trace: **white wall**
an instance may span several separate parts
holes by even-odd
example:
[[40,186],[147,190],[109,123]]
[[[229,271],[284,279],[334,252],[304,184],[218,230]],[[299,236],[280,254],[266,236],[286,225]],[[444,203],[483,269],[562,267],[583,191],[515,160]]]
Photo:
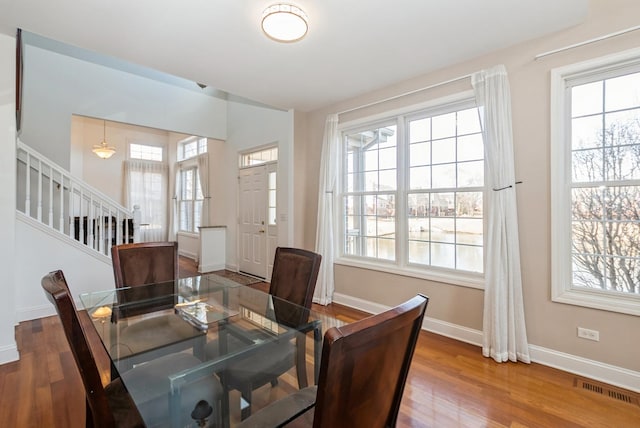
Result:
[[86,252],[78,249],[57,237],[51,232],[46,232],[33,226],[33,222],[21,217],[15,224],[16,239],[14,252],[17,263],[15,275],[15,284],[20,285],[15,288],[15,309],[17,321],[22,321],[55,314],[54,307],[48,302],[40,285],[41,278],[47,273],[60,268],[64,273],[73,297],[78,301],[80,293],[110,289],[115,286],[113,272],[110,262],[104,257],[97,257]]
[[[102,159],[96,156],[92,151],[93,146],[102,143],[104,133],[102,120],[77,116],[73,115],[72,120],[72,133],[71,137],[72,159],[76,159],[70,170],[71,174],[79,178],[120,204],[124,204],[123,185],[123,161],[129,158],[128,153],[130,143],[136,143],[162,147],[166,156],[170,150],[169,139],[169,132],[164,130],[106,121],[106,139],[108,144],[116,149],[116,153],[109,159]],[[174,135],[181,135],[184,139],[188,136],[180,133]]]
[[[640,43],[640,31],[635,31],[558,53],[536,60],[538,54],[592,39],[637,25],[640,14],[640,3],[636,0],[591,0],[588,18],[584,23],[550,35],[482,56],[354,98],[309,114],[307,118],[308,129],[306,183],[309,198],[305,226],[306,231],[315,231],[319,162],[326,115],[391,97],[501,64],[507,67],[511,91],[516,179],[524,181],[517,189],[518,216],[525,315],[532,360],[640,391],[640,317],[554,302],[550,298],[551,259],[550,196],[550,73],[552,69],[637,47]],[[476,335],[475,343],[481,342],[484,292],[481,290],[336,264],[335,277],[336,293],[360,306],[391,306],[420,293],[430,295],[430,301],[425,320],[440,331],[456,329],[459,337]],[[371,107],[340,115],[340,121],[345,122],[436,99],[471,89],[470,79],[464,79],[456,83],[443,85]],[[577,326],[600,331],[600,342],[594,342],[577,337]]]
[[[94,139],[102,137],[101,118],[153,128],[175,130],[166,137],[170,166],[175,162],[176,142],[186,134],[213,137],[210,141],[211,152],[210,156],[212,203],[210,221],[228,227],[228,236],[235,237],[237,218],[237,179],[238,151],[277,142],[280,148],[279,177],[279,192],[280,244],[288,244],[291,239],[291,185],[293,130],[292,113],[224,101],[192,91],[111,69],[32,46],[25,48],[25,95],[22,140],[62,166],[73,170],[75,175],[117,200],[121,200],[121,162],[125,155],[128,132],[115,129],[126,125],[114,124],[107,127],[107,140],[119,150],[114,157],[106,161],[96,159],[90,151]],[[79,293],[112,286],[112,275],[110,264],[64,246],[59,242],[26,223],[17,228],[19,244],[15,244],[16,264],[16,277],[23,285],[15,302],[19,319],[27,319],[47,313],[39,283],[41,277],[52,269],[64,269],[76,299]],[[235,268],[237,247],[235,239],[227,239],[227,267]],[[198,242],[182,240],[185,251],[197,254]],[[81,127],[71,126],[73,114],[100,119],[84,119]],[[15,155],[12,151],[8,159],[14,164]]]
[[21,140],[65,168],[70,168],[71,118],[73,114],[110,120],[172,131],[221,139],[226,139],[226,101],[204,94],[85,61],[33,46],[25,45],[24,54],[24,113]]
[[0,258],[0,271],[3,277],[0,292],[2,296],[0,300],[0,364],[16,360],[18,355],[14,334],[14,326],[16,321],[15,310],[15,263],[14,244],[16,183],[15,168],[16,163],[15,138],[15,38],[0,34],[0,153],[0,182],[5,188],[0,194]]

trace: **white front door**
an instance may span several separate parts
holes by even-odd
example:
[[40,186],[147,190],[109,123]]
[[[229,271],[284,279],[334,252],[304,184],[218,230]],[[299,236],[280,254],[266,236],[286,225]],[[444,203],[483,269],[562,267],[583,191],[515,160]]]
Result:
[[239,271],[266,279],[267,273],[267,223],[266,219],[267,209],[267,188],[266,165],[240,169],[240,204],[239,208],[240,218],[239,232],[240,236],[240,252]]

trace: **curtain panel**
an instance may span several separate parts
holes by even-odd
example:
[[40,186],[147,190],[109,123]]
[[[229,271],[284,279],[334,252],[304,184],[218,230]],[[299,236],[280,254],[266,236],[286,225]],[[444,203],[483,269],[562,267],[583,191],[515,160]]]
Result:
[[334,256],[335,245],[334,241],[335,231],[335,214],[334,200],[337,182],[336,175],[338,171],[338,154],[340,139],[338,131],[338,114],[332,114],[326,118],[321,158],[318,194],[318,209],[315,251],[322,255],[322,260],[313,301],[323,305],[331,304],[335,288],[334,277]]
[[141,212],[141,221],[140,234],[142,242],[166,241],[168,236],[168,181],[169,169],[167,165],[162,163],[136,160],[127,160],[123,162],[125,207],[132,208],[138,204]]
[[180,170],[176,167],[173,173],[172,188],[170,189],[170,193],[171,197],[169,201],[169,207],[168,232],[167,236],[169,241],[177,241],[177,233],[178,227],[177,223],[178,219],[178,197],[177,193],[180,186]]
[[211,198],[210,194],[209,173],[209,158],[208,153],[203,153],[197,157],[197,167],[198,175],[203,196],[204,197],[200,221],[200,226],[209,226],[210,224],[209,217],[210,219],[210,202]]
[[506,68],[501,65],[472,74],[472,83],[477,104],[479,108],[483,134],[488,173],[486,179],[487,192],[488,226],[485,259],[486,264],[483,324],[483,356],[493,358],[496,362],[515,361],[530,362],[530,358],[526,332],[522,289],[516,198],[515,174],[514,167],[510,90]]

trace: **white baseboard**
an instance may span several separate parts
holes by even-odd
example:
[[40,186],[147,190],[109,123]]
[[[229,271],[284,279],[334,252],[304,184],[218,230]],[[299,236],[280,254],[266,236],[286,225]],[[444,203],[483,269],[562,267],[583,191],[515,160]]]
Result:
[[11,345],[7,345],[0,348],[0,364],[3,364],[13,362],[19,360],[19,355],[16,344]]
[[[16,311],[16,318],[18,322],[20,322],[42,318],[48,317],[56,314],[55,310],[53,306],[49,304],[44,305],[36,306],[25,308],[21,308]],[[79,302],[76,302],[76,307],[80,309],[83,308]]]
[[[640,392],[640,372],[634,371],[550,349],[530,344],[529,349],[532,362],[551,367],[633,391]],[[481,347],[482,343],[482,331],[472,329],[424,316],[423,329],[441,335]],[[358,298],[334,292],[334,302],[346,306],[369,313],[375,314],[385,311],[391,307]]]
[[198,259],[198,254],[193,252],[180,249],[179,248],[178,253],[181,257],[182,256],[189,258],[195,261],[199,260]]
[[198,272],[202,273],[205,272],[209,272],[221,270],[224,270],[226,267],[224,263],[220,263],[218,264],[199,265],[198,268]]
[[569,354],[535,345],[529,345],[531,360],[534,362],[555,368],[622,388],[637,392],[640,392],[640,372],[634,371],[619,367]]

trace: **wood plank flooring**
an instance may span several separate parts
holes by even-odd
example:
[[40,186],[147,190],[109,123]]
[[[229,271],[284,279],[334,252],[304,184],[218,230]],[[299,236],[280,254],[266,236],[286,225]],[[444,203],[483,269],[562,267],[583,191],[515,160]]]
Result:
[[[400,427],[640,427],[640,406],[576,387],[574,375],[537,364],[498,364],[482,356],[479,348],[452,339],[422,331],[420,336],[405,390],[398,423]],[[16,329],[16,339],[20,355],[19,361],[0,366],[0,427],[33,427],[72,428],[84,426],[84,392],[81,381],[57,316],[22,322]],[[262,393],[266,402],[295,388],[295,375],[285,375],[277,387],[265,386],[254,393],[255,406],[259,407]],[[316,306],[316,310],[331,314],[348,323],[361,318],[367,314],[334,304],[326,307]],[[181,276],[194,275],[194,267],[186,260],[180,260]],[[100,366],[105,368],[105,382],[108,375],[106,354],[99,358]],[[266,290],[269,284],[261,283],[255,286]],[[637,394],[622,391],[635,398]]]

